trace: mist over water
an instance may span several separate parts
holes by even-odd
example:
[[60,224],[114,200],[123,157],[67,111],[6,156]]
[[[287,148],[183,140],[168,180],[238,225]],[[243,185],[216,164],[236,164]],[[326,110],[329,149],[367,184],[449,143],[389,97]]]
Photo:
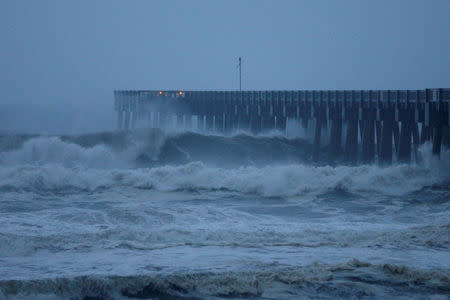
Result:
[[[190,128],[176,129],[174,117],[165,129],[149,129],[150,124],[139,119],[136,130],[118,133],[113,91],[122,90],[230,91],[241,90],[383,90],[449,88],[449,0],[309,1],[288,0],[226,1],[191,0],[149,1],[40,1],[0,1],[0,226],[0,300],[110,300],[151,299],[155,300],[246,299],[447,299],[450,292],[450,149],[443,149],[439,160],[432,156],[430,143],[419,147],[420,163],[381,165],[349,165],[340,157],[330,163],[327,146],[321,148],[319,163],[312,162],[312,133],[289,119],[287,132],[270,131],[256,136],[244,131],[226,135],[196,131],[195,115]],[[237,70],[238,58],[242,58],[242,74]],[[322,131],[323,144],[330,138]]]
[[395,164],[391,166],[363,165],[358,166],[313,164],[311,160],[311,144],[306,135],[287,138],[276,133],[254,136],[244,133],[227,136],[181,131],[173,132],[156,129],[140,129],[133,132],[101,132],[78,135],[61,135],[5,134],[0,137],[0,183],[1,201],[0,260],[2,267],[0,298],[83,299],[130,299],[135,298],[164,299],[263,299],[380,297],[396,295],[403,298],[440,297],[448,293],[450,263],[448,259],[449,242],[450,150],[443,150],[440,161],[431,155],[431,145],[426,144],[419,149],[422,159],[420,164]]

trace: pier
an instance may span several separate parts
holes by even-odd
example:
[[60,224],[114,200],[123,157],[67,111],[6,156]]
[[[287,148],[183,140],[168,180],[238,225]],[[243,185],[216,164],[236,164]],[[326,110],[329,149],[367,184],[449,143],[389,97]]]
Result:
[[326,144],[330,162],[342,156],[348,163],[372,163],[377,161],[381,164],[391,164],[394,159],[401,162],[409,162],[420,159],[417,150],[420,144],[431,141],[434,155],[440,156],[442,146],[450,147],[450,88],[419,90],[385,90],[297,91],[184,91],[178,90],[162,91],[136,91],[126,90],[114,92],[115,104],[119,130],[127,130],[135,128],[137,122],[144,121],[147,126],[152,127],[166,128],[168,123],[174,122],[178,127],[206,132],[214,132],[229,134],[239,129],[256,134],[276,129],[285,134],[287,122],[297,121],[301,128],[314,131],[312,159],[317,162],[323,148]]

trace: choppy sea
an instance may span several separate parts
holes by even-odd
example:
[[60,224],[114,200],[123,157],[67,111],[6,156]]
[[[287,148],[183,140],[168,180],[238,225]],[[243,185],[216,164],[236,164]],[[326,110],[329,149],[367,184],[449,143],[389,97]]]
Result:
[[59,136],[22,134],[5,134],[0,136],[0,299],[148,299],[171,300],[222,299],[447,299],[450,291],[450,150],[443,150],[440,161],[431,155],[431,146],[426,144],[419,149],[421,163],[399,164],[383,167],[376,165],[315,164],[310,161],[311,144],[302,138],[285,138],[276,134],[255,136],[244,133],[228,136],[183,132],[167,133],[154,129],[130,133],[112,132]]

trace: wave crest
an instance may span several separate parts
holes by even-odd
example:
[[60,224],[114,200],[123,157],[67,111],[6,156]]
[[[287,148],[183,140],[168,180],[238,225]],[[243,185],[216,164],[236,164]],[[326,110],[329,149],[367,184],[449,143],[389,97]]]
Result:
[[123,133],[103,133],[73,137],[29,137],[16,150],[0,152],[0,189],[4,190],[47,191],[94,190],[119,186],[164,191],[215,191],[219,190],[272,197],[286,197],[310,194],[314,195],[330,191],[365,192],[373,192],[396,195],[413,191],[432,185],[438,185],[450,181],[450,150],[443,151],[440,161],[431,156],[431,145],[424,145],[420,150],[424,159],[422,164],[400,164],[384,167],[373,165],[351,166],[316,166],[308,164],[309,146],[301,139],[289,139],[273,136],[256,137],[241,135],[230,137],[213,136],[190,133],[167,135],[157,129],[127,134]]
[[182,300],[195,300],[213,297],[215,299],[269,297],[273,294],[282,299],[303,298],[321,298],[348,299],[356,296],[369,298],[387,296],[418,297],[443,296],[450,291],[448,285],[450,277],[448,271],[429,271],[409,268],[405,266],[389,265],[374,265],[354,259],[339,265],[314,264],[295,268],[270,265],[255,271],[201,272],[194,273],[117,276],[105,276],[97,275],[34,280],[12,280],[0,281],[0,298],[15,299],[22,299],[27,296],[37,299],[123,299],[148,298]]
[[0,172],[0,189],[5,190],[44,191],[52,191],[61,192],[75,190],[93,191],[104,188],[125,187],[144,189],[153,189],[166,192],[175,191],[215,191],[219,190],[270,197],[288,197],[304,195],[315,195],[331,191],[366,192],[374,192],[393,195],[398,195],[415,191],[450,180],[450,174],[443,174],[444,170],[415,165],[396,165],[385,168],[365,165],[356,167],[342,166],[337,167],[325,166],[320,167],[304,165],[270,166],[260,168],[256,167],[242,167],[229,169],[210,167],[200,162],[193,162],[179,166],[164,166],[152,168],[103,170],[78,167],[66,167],[59,164],[47,164],[42,166],[28,165],[13,167],[4,167]]

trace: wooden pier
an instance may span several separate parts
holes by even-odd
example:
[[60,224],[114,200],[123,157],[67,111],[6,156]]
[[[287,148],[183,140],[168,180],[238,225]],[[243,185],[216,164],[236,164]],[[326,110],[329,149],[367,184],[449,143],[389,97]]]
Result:
[[301,127],[314,131],[312,158],[317,161],[326,137],[330,161],[342,156],[350,163],[371,163],[376,160],[382,164],[391,164],[394,158],[401,162],[409,162],[413,159],[418,160],[417,150],[419,145],[429,141],[433,146],[433,154],[440,156],[441,147],[450,145],[450,89],[428,89],[424,90],[381,90],[305,91],[182,91],[178,90],[164,91],[114,91],[115,109],[118,115],[118,130],[127,130],[135,127],[137,121],[145,121],[147,126],[165,128],[169,122],[174,121],[178,127],[191,129],[195,120],[196,131],[212,131],[228,134],[238,130],[246,130],[254,134],[275,129],[285,133],[287,121],[297,120]]

